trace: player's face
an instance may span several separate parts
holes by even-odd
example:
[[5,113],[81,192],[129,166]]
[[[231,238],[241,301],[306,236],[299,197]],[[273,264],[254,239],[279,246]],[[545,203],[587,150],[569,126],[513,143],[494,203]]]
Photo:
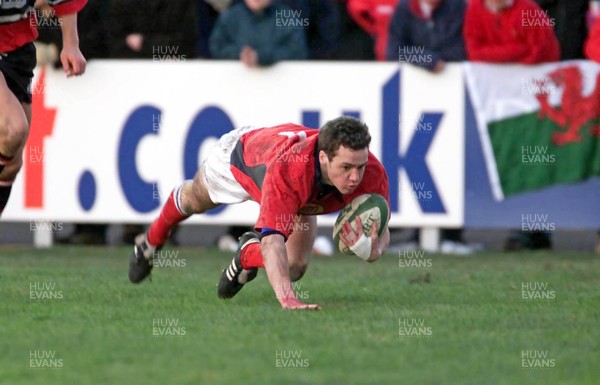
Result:
[[363,177],[368,158],[369,153],[367,148],[355,151],[342,146],[340,146],[335,156],[330,161],[325,152],[320,151],[319,156],[323,178],[323,182],[334,186],[343,194],[350,194],[357,188]]

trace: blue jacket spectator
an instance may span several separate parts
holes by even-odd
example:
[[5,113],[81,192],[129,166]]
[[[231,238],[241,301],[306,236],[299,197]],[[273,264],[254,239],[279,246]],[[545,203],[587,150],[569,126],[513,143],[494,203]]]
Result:
[[300,12],[299,17],[308,19],[308,26],[305,31],[309,53],[309,58],[315,60],[325,60],[332,59],[339,38],[340,30],[340,21],[335,4],[330,0],[276,0],[277,3],[285,4],[292,9]]
[[294,19],[292,24],[289,19],[294,17],[291,9],[281,4],[273,4],[269,1],[258,2],[247,0],[245,2],[234,6],[221,14],[212,32],[210,39],[210,46],[211,56],[216,59],[241,59],[247,66],[252,67],[256,65],[267,66],[282,60],[302,60],[308,58],[308,51],[303,27],[298,25]]
[[445,61],[465,61],[466,57],[462,32],[465,10],[465,0],[402,0],[396,9],[390,24],[389,38],[386,56],[388,60],[398,60],[419,66],[428,70],[437,72],[442,69]]

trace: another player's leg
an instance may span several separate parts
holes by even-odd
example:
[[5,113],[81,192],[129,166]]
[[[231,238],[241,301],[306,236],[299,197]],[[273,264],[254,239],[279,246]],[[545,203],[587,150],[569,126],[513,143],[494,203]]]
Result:
[[22,153],[27,137],[29,130],[29,123],[31,116],[31,105],[27,103],[20,103],[9,88],[4,76],[0,71],[0,216],[8,201],[13,182],[22,166]]
[[[242,288],[247,283],[254,279],[257,274],[258,268],[264,268],[264,261],[261,252],[261,246],[257,235],[251,232],[244,234],[240,240],[238,252],[227,269],[223,271],[218,287],[218,296],[225,299],[234,297]],[[286,247],[291,281],[297,281],[303,276],[307,268],[309,258],[316,235],[316,217],[300,215],[298,219],[295,223],[295,231],[291,234],[286,243]]]
[[149,275],[153,266],[153,261],[155,254],[163,245],[168,238],[171,231],[177,224],[183,221],[193,214],[200,214],[219,205],[212,202],[204,185],[202,171],[198,171],[193,181],[187,181],[182,184],[173,190],[163,207],[159,216],[151,225],[147,232],[139,235],[136,238],[133,254],[131,255],[129,269],[129,278],[132,283],[139,283]]

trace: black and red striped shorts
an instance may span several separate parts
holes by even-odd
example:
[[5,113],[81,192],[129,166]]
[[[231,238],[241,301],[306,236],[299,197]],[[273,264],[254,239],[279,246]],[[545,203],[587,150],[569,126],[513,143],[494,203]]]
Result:
[[36,65],[36,49],[33,43],[28,43],[8,53],[0,53],[0,70],[4,76],[9,88],[15,95],[20,102],[31,104],[32,100],[31,86],[33,75],[33,70]]

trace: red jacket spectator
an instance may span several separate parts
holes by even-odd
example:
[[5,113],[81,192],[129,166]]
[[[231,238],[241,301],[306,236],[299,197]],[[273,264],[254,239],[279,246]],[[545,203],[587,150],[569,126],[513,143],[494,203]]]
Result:
[[387,48],[389,24],[396,6],[400,0],[348,0],[348,11],[350,15],[359,26],[368,33],[375,38],[375,53],[376,59],[382,61],[386,60],[386,50]]
[[494,12],[488,0],[470,0],[465,17],[464,32],[468,60],[500,63],[510,63],[533,64],[547,62],[558,61],[560,56],[559,44],[553,29],[554,21],[548,18],[544,11],[532,0],[504,0],[505,6],[500,10]]
[[585,56],[589,59],[600,63],[600,18],[595,21],[585,44]]

